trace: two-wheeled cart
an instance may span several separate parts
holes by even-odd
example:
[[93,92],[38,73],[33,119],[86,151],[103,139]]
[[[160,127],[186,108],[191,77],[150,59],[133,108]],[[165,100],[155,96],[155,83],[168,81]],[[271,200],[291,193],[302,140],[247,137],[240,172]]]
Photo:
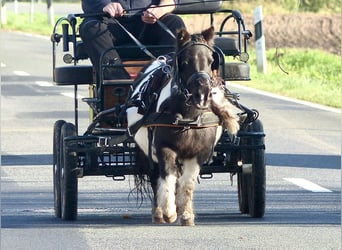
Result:
[[[104,80],[102,74],[96,75],[92,65],[86,65],[79,63],[88,58],[77,30],[79,19],[84,18],[85,14],[72,14],[58,20],[51,35],[53,55],[53,79],[56,85],[64,86],[69,85],[74,87],[74,121],[59,120],[55,122],[53,136],[53,170],[54,204],[55,216],[66,220],[75,220],[77,216],[78,190],[78,178],[89,176],[106,176],[118,180],[124,180],[125,176],[143,174],[136,161],[139,149],[129,132],[125,118],[120,109],[125,103],[135,80],[141,75],[145,73],[141,70],[148,61],[145,54],[135,44],[113,48],[119,50],[131,52],[127,57],[123,51],[122,64],[101,63],[100,68],[113,67],[124,67],[131,74],[131,79],[119,80]],[[203,178],[210,178],[215,173],[229,173],[237,176],[239,207],[242,214],[248,214],[252,217],[263,217],[265,209],[265,136],[262,123],[258,118],[258,112],[241,104],[237,94],[233,94],[227,91],[227,96],[240,111],[241,127],[236,137],[224,132],[214,150],[212,160],[202,167],[200,174]],[[214,25],[214,19],[218,16],[225,16],[216,34],[215,45],[215,50],[219,56],[219,74],[227,81],[241,81],[250,80],[247,47],[247,40],[253,35],[246,28],[241,14],[238,10],[221,9],[221,1],[202,1],[196,4],[179,5],[176,10],[177,14],[206,14],[210,16],[210,25]],[[78,126],[78,89],[80,85],[87,85],[89,89],[89,97],[81,99],[89,105],[90,117],[90,124],[85,132],[80,133]],[[164,48],[145,46],[158,56],[158,51]],[[234,29],[225,30],[230,25],[234,24]],[[64,63],[60,62],[59,54],[62,54]],[[56,52],[62,49],[61,53]]]

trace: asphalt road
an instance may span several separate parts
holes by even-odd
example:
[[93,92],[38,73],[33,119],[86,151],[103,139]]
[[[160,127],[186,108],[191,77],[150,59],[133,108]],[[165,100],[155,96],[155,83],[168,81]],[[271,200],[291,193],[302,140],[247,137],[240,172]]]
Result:
[[[79,219],[74,222],[65,222],[54,218],[53,209],[52,176],[52,124],[58,119],[73,120],[73,99],[68,96],[73,92],[73,87],[58,87],[52,85],[51,44],[48,38],[31,36],[15,33],[0,32],[1,88],[1,227],[1,249],[160,249],[341,249],[340,213],[341,209],[340,113],[335,110],[327,110],[269,96],[254,92],[234,85],[230,89],[241,93],[241,102],[246,105],[258,109],[266,132],[267,185],[265,218],[253,219],[239,214],[238,208],[236,178],[231,187],[228,174],[216,174],[212,180],[201,180],[195,194],[196,226],[191,228],[174,225],[159,226],[151,224],[149,202],[144,202],[139,209],[134,198],[128,195],[133,185],[132,179],[117,183],[106,177],[88,177],[79,180]],[[86,105],[80,103],[80,131],[84,130],[88,122]],[[87,87],[82,87],[78,93],[82,96],[87,96]],[[309,181],[309,185],[304,188],[302,186]]]

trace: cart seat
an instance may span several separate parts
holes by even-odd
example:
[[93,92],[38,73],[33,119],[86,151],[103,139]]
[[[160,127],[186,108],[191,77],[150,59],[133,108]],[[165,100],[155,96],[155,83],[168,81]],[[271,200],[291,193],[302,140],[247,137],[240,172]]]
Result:
[[214,40],[214,42],[215,46],[219,48],[226,56],[236,56],[240,53],[236,45],[236,40],[232,38],[226,37],[216,37]]
[[178,0],[176,8],[173,12],[173,13],[178,14],[205,14],[214,13],[221,9],[222,5],[222,1],[203,1],[183,0]]
[[57,85],[83,85],[81,84],[88,85],[94,83],[94,74],[92,65],[75,65],[73,66],[67,66],[55,67],[53,73],[53,80],[56,84]]
[[[54,81],[59,85],[85,84],[89,84],[93,83],[94,75],[92,66],[77,65],[75,66],[68,66],[55,68],[54,77]],[[144,63],[151,59],[134,44],[128,44],[119,49],[118,52],[123,61],[129,64],[133,63],[140,64],[139,70],[143,67]],[[215,37],[215,46],[221,50],[225,56],[235,56],[239,55],[239,51],[237,47],[235,39],[227,37]],[[249,80],[249,73],[247,78],[246,72],[241,74],[240,70],[229,70],[233,67],[243,67],[245,72],[247,69],[248,65],[238,66],[226,63],[224,75],[235,76],[232,78],[223,77],[227,80]],[[83,42],[79,40],[77,43],[75,60],[79,61],[88,59],[88,55]],[[164,46],[149,46],[148,49],[152,54],[157,55],[166,54],[173,51],[175,49]],[[128,67],[126,69],[131,76],[135,78],[137,70],[137,67]],[[242,77],[236,77],[240,75],[245,75]]]
[[[151,58],[146,55],[140,48],[138,48],[136,44],[131,43],[124,46],[126,47],[118,49],[118,52],[123,61],[133,61],[150,60]],[[239,51],[236,45],[236,40],[232,38],[226,37],[215,37],[215,46],[221,49],[223,53],[227,56],[235,56],[239,54]],[[149,51],[154,55],[160,55],[169,53],[175,50],[169,46],[146,46]],[[83,42],[77,42],[76,57],[77,60],[84,60],[88,59],[88,55]]]

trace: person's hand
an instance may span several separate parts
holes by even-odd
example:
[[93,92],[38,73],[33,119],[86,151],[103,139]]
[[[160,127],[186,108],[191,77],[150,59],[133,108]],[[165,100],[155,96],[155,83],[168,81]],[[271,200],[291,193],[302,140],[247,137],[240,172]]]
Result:
[[103,12],[107,13],[112,17],[122,17],[125,12],[125,11],[120,3],[115,2],[111,2],[113,3],[110,3],[103,8]]
[[149,24],[153,24],[161,17],[165,14],[166,14],[165,9],[166,8],[160,7],[156,7],[155,5],[151,5],[152,8],[149,8],[143,12],[142,17],[142,21]]

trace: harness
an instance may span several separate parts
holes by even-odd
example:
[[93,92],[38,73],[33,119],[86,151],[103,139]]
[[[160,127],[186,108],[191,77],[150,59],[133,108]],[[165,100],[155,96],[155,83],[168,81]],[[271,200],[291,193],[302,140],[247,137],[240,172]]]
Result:
[[[197,78],[200,77],[212,82],[211,76],[206,72],[202,71],[194,73],[185,83],[180,80],[178,69],[178,57],[188,48],[192,46],[203,46],[216,54],[215,50],[205,43],[194,41],[194,36],[193,34],[192,39],[182,46],[173,56],[167,55],[155,58],[149,50],[141,43],[122,25],[117,20],[117,23],[132,39],[136,43],[138,47],[153,59],[160,62],[160,66],[151,70],[151,72],[144,72],[144,75],[149,76],[146,82],[140,86],[138,81],[146,78],[138,79],[134,84],[134,86],[139,85],[141,89],[134,95],[130,97],[121,110],[123,112],[131,107],[137,107],[139,113],[144,117],[127,128],[127,133],[117,140],[114,141],[119,141],[126,136],[126,138],[134,136],[139,129],[144,126],[150,129],[154,127],[168,127],[177,128],[182,131],[190,129],[197,129],[209,127],[217,127],[220,123],[220,119],[208,109],[202,109],[200,115],[193,119],[184,119],[176,115],[166,112],[155,112],[158,99],[162,89],[172,79],[174,79],[171,92],[178,92],[184,95],[187,104],[190,105],[189,101],[191,97],[191,93],[187,90],[186,85]],[[108,113],[114,112],[111,110],[100,113],[94,123],[88,127],[87,132],[91,132],[95,125],[97,120],[99,120]],[[172,36],[174,37],[164,24],[158,20],[158,24]]]
[[[129,135],[133,135],[143,126],[148,128],[159,127],[165,127],[178,128],[183,130],[192,129],[197,129],[211,127],[217,127],[220,123],[220,119],[207,108],[203,108],[200,115],[193,119],[184,119],[176,114],[172,114],[166,111],[155,112],[156,104],[162,89],[172,78],[173,80],[171,90],[172,91],[171,95],[176,93],[184,96],[186,105],[191,105],[189,102],[191,95],[189,91],[186,87],[190,82],[196,80],[196,78],[201,77],[207,80],[212,84],[211,76],[206,72],[202,71],[196,72],[188,78],[186,83],[182,83],[178,70],[178,56],[191,46],[204,46],[212,51],[214,51],[210,46],[204,43],[193,41],[189,41],[176,53],[173,60],[169,57],[159,57],[158,59],[162,64],[152,72],[150,77],[145,83],[141,85],[140,89],[128,102],[128,107],[134,106],[138,107],[138,112],[144,117],[128,128]],[[157,82],[158,86],[154,86],[155,82]],[[175,66],[172,68],[172,63]],[[154,78],[156,75],[159,77]]]

